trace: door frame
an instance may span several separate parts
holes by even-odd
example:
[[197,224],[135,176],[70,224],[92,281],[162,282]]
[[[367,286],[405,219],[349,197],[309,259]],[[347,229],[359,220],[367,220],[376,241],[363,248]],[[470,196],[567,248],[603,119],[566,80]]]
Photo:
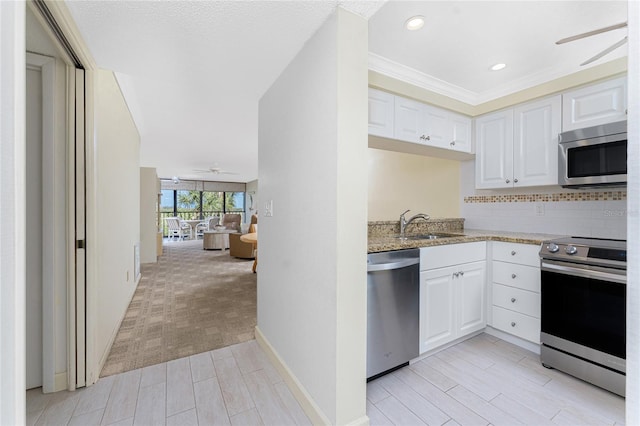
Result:
[[[55,223],[53,215],[42,214],[42,221],[42,362],[42,386],[45,393],[60,390],[61,383],[56,386],[55,359],[55,335],[56,331],[55,312],[55,255],[54,235]],[[54,151],[55,147],[55,58],[48,56],[26,52],[26,68],[37,70],[41,72],[42,82],[42,206],[53,206],[56,192],[55,187],[54,171],[56,168]]]
[[[93,336],[97,329],[96,313],[97,301],[91,285],[96,282],[97,253],[86,245],[95,244],[96,229],[95,189],[95,151],[91,141],[94,129],[94,74],[98,69],[65,3],[51,0],[27,0],[26,4],[38,18],[50,37],[60,47],[61,57],[67,66],[67,208],[67,342],[60,342],[67,345],[67,367],[68,389],[72,390],[79,386],[90,386],[99,379],[99,363],[96,361]],[[85,294],[80,304],[77,303],[76,264],[76,222],[77,210],[75,200],[75,156],[76,110],[77,70],[84,71],[82,127],[85,147],[83,173],[85,180],[84,202],[85,220],[86,249],[79,250],[87,255],[83,270],[85,277],[82,290]],[[81,354],[77,352],[77,319],[84,323],[79,336],[84,347]]]

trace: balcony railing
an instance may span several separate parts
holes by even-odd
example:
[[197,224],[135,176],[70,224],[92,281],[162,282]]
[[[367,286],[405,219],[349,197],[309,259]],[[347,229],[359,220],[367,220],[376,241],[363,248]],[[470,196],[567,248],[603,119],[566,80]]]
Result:
[[[164,237],[168,236],[168,228],[165,219],[171,217],[177,217],[181,220],[187,220],[198,219],[205,220],[211,217],[217,216],[221,217],[225,214],[221,211],[203,211],[200,217],[199,212],[180,212],[176,215],[172,212],[160,212],[160,219]],[[244,223],[245,221],[245,211],[229,211],[225,213],[233,214],[241,214],[241,222]]]

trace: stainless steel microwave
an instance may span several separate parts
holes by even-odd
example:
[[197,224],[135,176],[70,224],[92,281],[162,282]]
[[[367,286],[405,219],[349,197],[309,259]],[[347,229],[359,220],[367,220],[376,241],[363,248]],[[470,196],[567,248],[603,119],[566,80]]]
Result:
[[618,186],[626,186],[627,180],[627,121],[621,121],[592,127],[560,133],[559,138],[559,184],[565,187]]

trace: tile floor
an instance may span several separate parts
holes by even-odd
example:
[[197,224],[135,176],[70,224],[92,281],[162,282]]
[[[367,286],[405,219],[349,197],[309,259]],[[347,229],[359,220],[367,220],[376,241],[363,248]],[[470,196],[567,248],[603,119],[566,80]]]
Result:
[[[481,334],[367,384],[367,412],[372,426],[381,425],[623,425],[625,399],[557,371],[543,368],[536,354],[486,334]],[[277,372],[254,340],[233,346],[103,378],[94,386],[73,392],[42,394],[39,389],[27,391],[27,415],[28,425],[238,425],[306,425],[310,422]]]
[[624,425],[625,399],[555,370],[543,368],[538,355],[486,334],[481,334],[413,364],[369,383],[367,393],[367,411],[371,425],[489,425]]
[[43,394],[39,388],[27,391],[27,425],[181,425],[309,425],[310,422],[280,376],[259,347],[256,341],[252,341],[102,378],[95,385],[72,392],[65,391],[52,394]]

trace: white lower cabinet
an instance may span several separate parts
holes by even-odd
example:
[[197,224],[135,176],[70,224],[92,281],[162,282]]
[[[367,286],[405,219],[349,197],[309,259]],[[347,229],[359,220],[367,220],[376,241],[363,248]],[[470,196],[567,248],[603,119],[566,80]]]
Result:
[[541,308],[540,289],[539,247],[535,245],[499,242],[492,242],[491,318],[489,324],[494,328],[535,343],[540,343],[540,312]]
[[492,326],[495,328],[529,341],[536,343],[540,343],[540,322],[539,318],[535,318],[518,312],[502,308],[494,305],[492,308],[493,322]]
[[420,277],[420,352],[422,353],[455,339],[454,318],[454,285],[452,274],[456,268],[451,267],[421,272]]
[[[487,325],[525,340],[536,343],[540,343],[540,316],[541,306],[540,289],[539,246],[535,245],[494,241],[489,243],[491,256],[487,258],[487,243],[483,241],[421,248],[420,256],[420,354],[425,353],[462,337],[484,329]],[[487,288],[487,264],[490,268],[489,288]]]
[[482,329],[486,326],[485,308],[486,304],[486,242],[475,242],[425,248],[421,249],[420,302],[420,352],[423,353],[466,335]]

